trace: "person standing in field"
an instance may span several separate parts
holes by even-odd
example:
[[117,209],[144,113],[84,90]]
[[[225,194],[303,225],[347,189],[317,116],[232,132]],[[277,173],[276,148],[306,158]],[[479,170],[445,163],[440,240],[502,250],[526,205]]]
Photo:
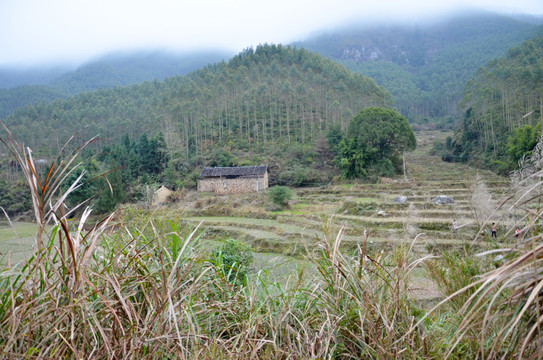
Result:
[[496,224],[494,223],[492,223],[491,232],[491,238],[494,237],[492,238],[497,238]]

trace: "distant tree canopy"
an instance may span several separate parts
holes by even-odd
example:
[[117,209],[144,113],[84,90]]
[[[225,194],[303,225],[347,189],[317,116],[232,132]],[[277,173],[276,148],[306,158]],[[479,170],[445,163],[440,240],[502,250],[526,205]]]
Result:
[[395,173],[399,158],[402,152],[416,149],[416,141],[415,136],[406,118],[394,110],[379,108],[367,108],[359,112],[350,122],[346,136],[340,142],[338,146],[338,165],[342,169],[344,176],[348,178],[363,177],[368,175],[368,170],[373,172],[377,175],[385,175],[389,176]]

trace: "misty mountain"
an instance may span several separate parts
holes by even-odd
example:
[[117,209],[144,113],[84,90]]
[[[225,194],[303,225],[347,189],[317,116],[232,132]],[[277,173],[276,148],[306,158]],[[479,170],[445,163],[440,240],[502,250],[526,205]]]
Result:
[[[359,72],[373,79],[392,93],[398,110],[413,123],[423,124],[427,122],[450,125],[459,118],[457,104],[461,99],[465,84],[475,73],[477,69],[493,59],[504,56],[509,48],[519,46],[523,41],[532,37],[543,21],[541,17],[525,16],[510,17],[486,13],[471,13],[458,15],[418,24],[377,25],[357,24],[316,36],[293,44],[318,53],[342,64],[352,71]],[[0,68],[0,118],[4,118],[18,108],[27,104],[47,103],[57,98],[64,99],[78,93],[104,88],[137,84],[147,80],[160,79],[176,75],[183,75],[209,64],[229,58],[229,54],[216,52],[185,54],[175,54],[163,52],[115,53],[87,63],[74,70],[59,73],[59,69],[32,70],[27,72]],[[27,86],[8,90],[14,84]]]
[[368,26],[361,24],[316,36],[306,41],[294,43],[299,47],[303,47],[344,64],[347,68],[373,78],[392,93],[399,111],[413,122],[423,123],[427,121],[451,121],[458,116],[457,105],[461,99],[465,83],[474,75],[477,69],[493,59],[504,56],[509,48],[520,45],[523,41],[534,36],[538,28],[537,23],[539,18],[514,18],[488,13],[472,13],[459,15],[443,20],[435,19],[430,23],[423,23],[416,25],[390,25]]
[[19,69],[11,67],[0,68],[0,118],[4,118],[20,107],[30,104],[48,103],[56,99],[64,99],[82,92],[92,91],[102,88],[106,89],[118,86],[127,86],[141,83],[145,81],[160,80],[170,76],[183,75],[212,63],[228,59],[233,55],[222,52],[203,52],[179,54],[158,51],[154,52],[145,52],[111,54],[86,63],[74,70],[67,67],[62,67]]
[[73,70],[73,67],[57,65],[59,66],[45,67],[21,68],[10,66],[6,66],[0,67],[0,89],[6,89],[28,85],[45,85],[65,74]]
[[117,86],[124,86],[136,84],[151,80],[162,80],[167,77],[172,76],[183,75],[209,64],[228,59],[235,54],[229,54],[217,52],[206,52],[186,54],[176,54],[164,52],[138,52],[125,54],[112,54],[92,62],[83,65],[74,71],[64,74],[49,84],[60,89],[67,93],[74,94],[86,91],[91,91],[101,88],[109,88]]

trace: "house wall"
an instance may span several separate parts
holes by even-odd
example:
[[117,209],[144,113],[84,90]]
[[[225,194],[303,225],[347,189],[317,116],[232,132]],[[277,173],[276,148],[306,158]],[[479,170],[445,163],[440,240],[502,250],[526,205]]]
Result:
[[218,177],[214,178],[206,178],[198,180],[198,192],[213,192],[222,195],[242,193],[258,192],[268,188],[268,175],[267,173],[262,177],[251,177],[229,178],[222,178]]

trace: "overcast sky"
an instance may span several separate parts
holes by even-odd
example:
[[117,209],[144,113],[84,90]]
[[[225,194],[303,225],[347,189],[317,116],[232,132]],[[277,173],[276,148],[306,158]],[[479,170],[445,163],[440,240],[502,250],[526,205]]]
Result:
[[97,55],[118,50],[133,50],[142,48],[184,50],[191,50],[215,48],[234,52],[263,43],[289,43],[296,40],[302,40],[312,33],[357,21],[373,21],[377,19],[398,19],[440,15],[467,7],[511,14],[516,13],[543,14],[543,0],[299,0],[137,0],[0,0],[0,65],[12,64],[31,65],[43,62],[80,62]]

